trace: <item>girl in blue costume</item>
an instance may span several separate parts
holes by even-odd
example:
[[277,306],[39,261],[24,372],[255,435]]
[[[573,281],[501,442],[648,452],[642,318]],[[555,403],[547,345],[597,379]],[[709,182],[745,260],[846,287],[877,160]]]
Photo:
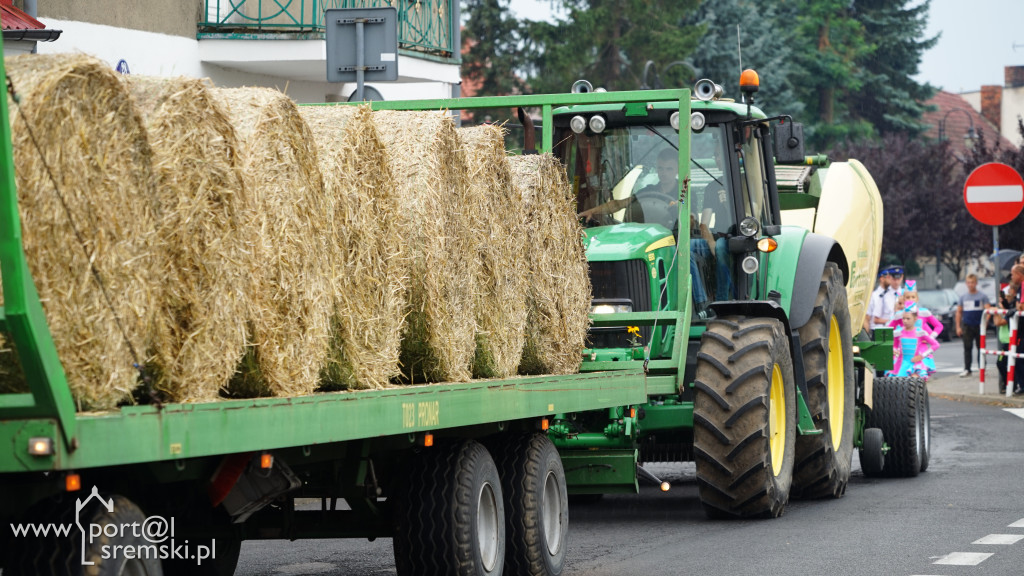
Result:
[[934,368],[930,369],[924,362],[939,346],[938,342],[926,331],[915,326],[918,320],[918,310],[916,304],[909,304],[903,311],[902,319],[904,324],[894,331],[894,369],[886,373],[887,376],[908,377],[915,377],[927,380]]
[[[916,288],[916,280],[906,280],[906,288],[900,295],[898,301],[899,305],[898,314],[889,324],[896,332],[902,324],[902,310],[912,304],[917,305],[917,320],[915,324],[915,328],[926,333],[935,340],[943,329],[941,322],[927,309],[920,305],[918,301],[918,294]],[[931,374],[936,370],[934,358],[928,355],[923,361]]]

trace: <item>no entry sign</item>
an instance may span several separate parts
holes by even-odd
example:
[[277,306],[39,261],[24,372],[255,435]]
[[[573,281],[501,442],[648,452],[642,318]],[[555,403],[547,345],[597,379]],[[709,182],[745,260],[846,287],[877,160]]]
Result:
[[1008,223],[1018,216],[1024,206],[1024,181],[1019,173],[1009,166],[1001,163],[987,163],[976,168],[967,178],[964,190],[964,202],[971,215],[983,224],[994,226],[998,226]]

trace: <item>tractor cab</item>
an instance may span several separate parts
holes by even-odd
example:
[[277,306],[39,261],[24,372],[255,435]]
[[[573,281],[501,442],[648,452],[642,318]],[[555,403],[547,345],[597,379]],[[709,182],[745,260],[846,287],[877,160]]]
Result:
[[[720,88],[703,80],[694,92],[689,120],[680,122],[678,102],[665,102],[570,106],[553,111],[553,153],[563,161],[576,199],[576,209],[586,228],[586,243],[594,297],[593,314],[690,310],[691,323],[699,325],[715,315],[711,303],[762,298],[757,274],[758,262],[756,238],[780,223],[768,124],[762,112],[746,104],[720,98]],[[638,342],[651,345],[650,358],[670,355],[674,326],[597,327],[590,332],[591,353],[610,360],[629,359]]]

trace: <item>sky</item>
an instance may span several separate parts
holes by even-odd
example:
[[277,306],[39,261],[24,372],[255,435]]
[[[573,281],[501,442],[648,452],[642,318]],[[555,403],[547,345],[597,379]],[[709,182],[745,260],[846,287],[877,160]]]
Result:
[[[978,91],[982,85],[1002,85],[1004,81],[1004,66],[1024,65],[1024,0],[931,0],[927,29],[928,37],[941,33],[938,43],[924,54],[916,79],[953,93]],[[511,0],[510,7],[519,17],[546,20],[553,19],[552,0]]]

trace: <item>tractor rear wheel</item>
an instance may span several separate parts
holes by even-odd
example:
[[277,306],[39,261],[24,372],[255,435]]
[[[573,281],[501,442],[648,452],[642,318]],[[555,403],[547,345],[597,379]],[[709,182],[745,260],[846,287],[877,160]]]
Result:
[[795,390],[789,343],[782,323],[775,319],[732,316],[710,321],[701,341],[697,359],[694,408],[694,450],[700,499],[709,517],[778,517],[784,512],[792,483],[796,429]]
[[910,477],[917,476],[921,469],[921,459],[923,440],[921,421],[919,379],[899,377],[877,378],[873,386],[873,406],[868,415],[867,427],[881,428],[890,449],[886,455],[881,475],[889,477]]
[[505,558],[505,524],[502,491],[497,469],[488,451],[479,443],[468,440],[425,450],[414,459],[404,489],[399,491],[395,509],[395,529],[393,543],[397,575],[404,576],[432,573],[455,574],[462,576],[484,576],[501,574]]
[[807,406],[819,430],[823,430],[823,434],[798,436],[796,440],[796,460],[794,472],[794,497],[806,498],[841,497],[845,492],[850,476],[853,447],[854,407],[854,383],[851,330],[847,296],[842,273],[835,263],[829,262],[824,269],[810,320],[799,329],[807,384]]

